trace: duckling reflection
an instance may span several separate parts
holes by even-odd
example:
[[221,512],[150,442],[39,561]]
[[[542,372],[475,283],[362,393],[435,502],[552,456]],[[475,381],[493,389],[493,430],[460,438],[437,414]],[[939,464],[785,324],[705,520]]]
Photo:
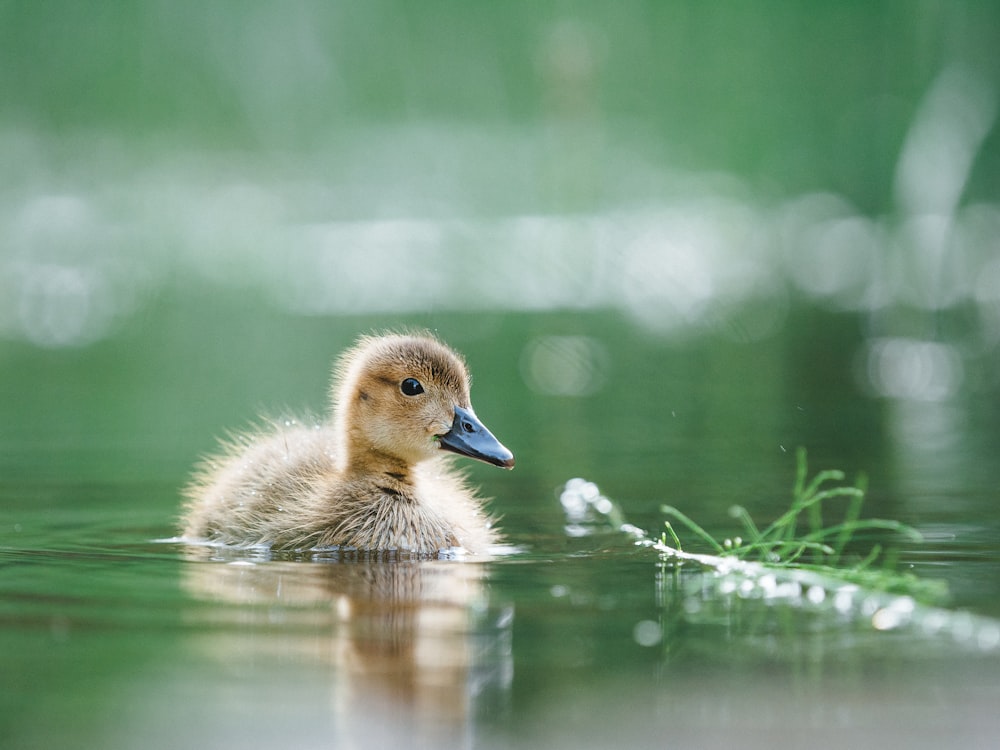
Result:
[[268,560],[263,552],[257,562],[245,551],[188,546],[183,586],[192,596],[219,606],[191,609],[201,625],[197,638],[206,657],[225,665],[277,661],[279,674],[289,665],[326,672],[331,690],[331,711],[337,747],[381,747],[406,742],[407,746],[464,747],[478,713],[504,701],[513,674],[510,647],[511,608],[490,603],[482,565],[465,561],[405,558],[337,559],[332,555],[306,561]]
[[269,434],[245,434],[228,445],[223,455],[205,460],[187,491],[183,537],[237,546],[267,545],[277,549],[309,549],[337,546],[366,550],[400,550],[430,555],[455,546],[480,554],[499,541],[498,533],[482,509],[482,502],[444,461],[447,451],[511,469],[515,458],[478,419],[471,406],[469,370],[459,355],[430,335],[389,335],[363,338],[340,359],[332,392],[332,420],[310,428],[292,422],[274,425]]

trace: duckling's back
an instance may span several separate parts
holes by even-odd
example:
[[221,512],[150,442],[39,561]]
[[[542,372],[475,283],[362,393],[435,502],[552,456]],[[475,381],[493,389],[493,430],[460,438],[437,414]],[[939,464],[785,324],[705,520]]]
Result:
[[273,424],[270,434],[250,433],[237,436],[225,444],[223,455],[209,458],[202,463],[185,492],[187,500],[183,532],[185,537],[238,546],[273,544],[297,525],[295,518],[303,508],[314,504],[328,483],[337,476],[333,431],[325,425],[307,426],[289,420]]

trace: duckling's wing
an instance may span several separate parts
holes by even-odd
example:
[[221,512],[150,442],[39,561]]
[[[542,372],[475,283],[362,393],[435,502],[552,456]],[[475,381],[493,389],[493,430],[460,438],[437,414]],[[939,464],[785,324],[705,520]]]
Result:
[[223,452],[202,462],[185,494],[188,500],[184,520],[184,535],[189,538],[209,539],[229,544],[245,545],[266,543],[272,538],[275,530],[293,525],[292,513],[310,502],[325,478],[335,474],[334,436],[330,428],[321,424],[311,425],[292,420],[282,420],[271,423],[269,433],[256,430],[233,436],[223,444]]

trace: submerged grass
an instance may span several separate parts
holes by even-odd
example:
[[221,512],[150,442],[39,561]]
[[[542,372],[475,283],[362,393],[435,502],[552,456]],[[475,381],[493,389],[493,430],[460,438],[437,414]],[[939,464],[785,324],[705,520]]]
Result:
[[[868,531],[891,532],[910,541],[922,541],[922,535],[911,526],[892,520],[860,518],[867,484],[863,476],[854,485],[834,484],[844,482],[845,474],[835,470],[821,471],[809,480],[806,449],[799,448],[796,456],[797,464],[791,504],[788,510],[762,529],[743,506],[735,505],[729,511],[742,524],[744,536],[735,536],[719,540],[674,506],[660,506],[663,512],[707,544],[718,558],[751,561],[776,569],[808,570],[834,580],[856,584],[867,589],[907,595],[924,602],[939,602],[947,596],[945,584],[940,581],[921,579],[909,573],[899,573],[894,568],[895,556],[876,543],[865,555],[848,554],[848,547],[854,548],[859,533]],[[668,521],[659,545],[664,552],[684,553],[672,521]],[[831,525],[824,525],[824,509],[834,501],[847,501],[842,518]]]

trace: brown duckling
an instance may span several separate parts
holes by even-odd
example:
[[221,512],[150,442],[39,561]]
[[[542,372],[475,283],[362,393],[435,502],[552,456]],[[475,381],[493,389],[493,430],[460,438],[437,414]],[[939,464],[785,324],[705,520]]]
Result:
[[303,550],[333,546],[373,551],[397,550],[430,555],[456,546],[473,553],[483,553],[500,539],[477,497],[446,461],[448,451],[511,469],[515,458],[478,419],[471,406],[469,373],[462,357],[431,335],[389,335],[364,337],[338,360],[331,393],[333,406],[331,420],[310,427],[290,421],[272,423],[269,433],[240,435],[226,445],[224,454],[204,460],[185,492],[187,500],[183,522],[184,538],[240,546],[268,545],[274,548]]

